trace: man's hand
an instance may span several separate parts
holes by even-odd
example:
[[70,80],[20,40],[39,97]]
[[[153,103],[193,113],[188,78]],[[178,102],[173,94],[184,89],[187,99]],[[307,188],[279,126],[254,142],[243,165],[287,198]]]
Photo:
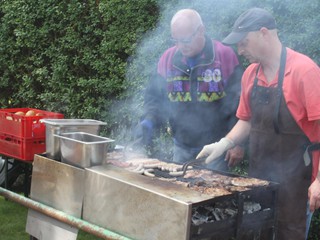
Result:
[[201,151],[197,156],[196,159],[207,157],[206,162],[205,160],[206,164],[207,164],[211,162],[219,157],[226,151],[234,147],[234,145],[233,141],[227,138],[222,138],[219,142],[215,142],[215,143],[209,145],[205,145]]
[[227,151],[225,158],[226,161],[228,161],[228,167],[233,167],[237,165],[243,160],[245,151],[243,150],[245,149],[237,145],[233,148]]
[[308,194],[310,207],[310,211],[313,212],[320,207],[320,179],[319,173],[317,177],[311,185],[308,190]]

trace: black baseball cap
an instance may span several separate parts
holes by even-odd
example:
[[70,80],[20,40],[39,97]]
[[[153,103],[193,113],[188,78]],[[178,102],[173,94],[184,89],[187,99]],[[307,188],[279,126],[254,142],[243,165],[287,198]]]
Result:
[[235,22],[233,26],[232,32],[222,41],[224,44],[229,45],[235,44],[242,40],[247,34],[248,32],[257,31],[261,29],[263,27],[265,27],[269,29],[275,29],[276,27],[276,23],[274,18],[269,12],[264,9],[260,8],[252,8],[248,10],[241,14]]

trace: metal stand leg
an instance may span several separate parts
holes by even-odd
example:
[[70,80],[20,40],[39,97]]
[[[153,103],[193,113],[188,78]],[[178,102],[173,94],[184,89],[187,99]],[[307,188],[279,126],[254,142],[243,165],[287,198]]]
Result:
[[[3,157],[5,161],[4,166],[5,176],[5,180],[4,185],[5,189],[8,189],[8,159],[7,157]],[[5,200],[8,200],[6,197]]]
[[5,189],[11,189],[13,184],[14,184],[18,177],[23,173],[25,174],[23,184],[23,188],[24,196],[28,198],[30,191],[31,180],[32,168],[32,163],[30,162],[21,161],[17,159],[13,159],[7,156],[1,156],[3,160],[3,170],[2,170],[4,174],[2,175],[3,179],[3,184]]
[[24,163],[24,169],[25,173],[24,180],[24,196],[27,197],[29,196],[30,190],[30,183],[31,183],[30,179],[32,170],[30,168],[30,164],[26,163]]
[[5,161],[4,172],[5,170],[5,189],[8,189],[8,158],[7,157],[3,157]]

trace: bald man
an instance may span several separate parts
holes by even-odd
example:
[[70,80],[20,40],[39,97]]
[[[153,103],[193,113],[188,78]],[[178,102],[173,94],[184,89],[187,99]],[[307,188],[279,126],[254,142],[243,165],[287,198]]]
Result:
[[[144,115],[139,127],[146,145],[150,144],[155,136],[155,130],[160,128],[164,123],[169,122],[174,145],[172,162],[181,163],[194,159],[201,150],[203,146],[219,139],[229,131],[236,121],[235,112],[238,105],[240,93],[240,80],[243,72],[236,55],[232,49],[206,36],[205,27],[198,12],[192,9],[184,9],[177,12],[171,20],[171,34],[173,46],[166,50],[159,60],[156,73],[151,78],[145,92]],[[227,171],[229,166],[233,166],[243,158],[243,148],[236,146],[231,149],[218,161],[211,163],[206,167],[223,171]]]

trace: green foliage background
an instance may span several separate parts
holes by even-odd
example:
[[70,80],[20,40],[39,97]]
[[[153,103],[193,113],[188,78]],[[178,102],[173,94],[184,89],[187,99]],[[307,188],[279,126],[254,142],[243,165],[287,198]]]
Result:
[[319,0],[196,0],[56,0],[0,0],[0,108],[29,107],[64,113],[66,118],[85,118],[105,121],[108,125],[105,134],[120,142],[130,141],[132,127],[138,122],[142,109],[143,89],[150,75],[155,69],[158,59],[163,51],[171,45],[169,23],[173,13],[182,8],[195,8],[202,16],[209,35],[220,40],[229,33],[233,23],[239,14],[250,7],[256,6],[268,9],[273,13],[277,20],[280,37],[285,45],[303,53],[320,63],[320,43],[318,23],[320,19],[320,4]]

